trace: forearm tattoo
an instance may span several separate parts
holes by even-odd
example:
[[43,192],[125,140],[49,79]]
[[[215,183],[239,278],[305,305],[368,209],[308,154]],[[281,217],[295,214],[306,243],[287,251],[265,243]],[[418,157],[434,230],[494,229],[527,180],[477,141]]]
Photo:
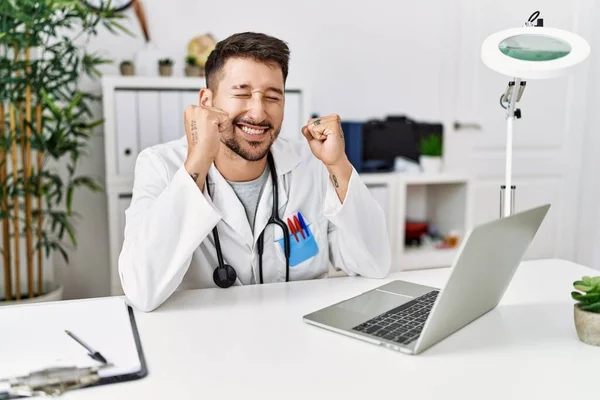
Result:
[[191,127],[192,145],[194,146],[196,145],[198,141],[197,134],[197,122],[194,120],[192,120],[191,123]]
[[337,179],[335,175],[332,175],[332,180],[335,187],[335,188],[339,188],[339,184]]

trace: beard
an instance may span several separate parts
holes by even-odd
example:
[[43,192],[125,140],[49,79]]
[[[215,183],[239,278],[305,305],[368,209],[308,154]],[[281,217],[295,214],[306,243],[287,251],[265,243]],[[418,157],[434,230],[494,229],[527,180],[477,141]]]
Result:
[[[245,160],[253,162],[263,159],[269,151],[273,143],[280,133],[281,126],[274,128],[270,123],[266,122],[256,123],[248,119],[237,117],[232,122],[233,130],[230,136],[223,136],[221,140],[230,150]],[[254,141],[250,141],[239,136],[235,131],[241,129],[238,124],[243,122],[253,125],[267,128],[269,130],[263,135],[269,135],[268,140]]]

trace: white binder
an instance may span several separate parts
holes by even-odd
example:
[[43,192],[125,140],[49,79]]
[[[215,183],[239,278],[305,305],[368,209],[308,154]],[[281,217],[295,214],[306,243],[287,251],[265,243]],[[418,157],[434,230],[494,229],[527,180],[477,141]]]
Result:
[[161,142],[160,133],[160,115],[159,92],[152,90],[141,90],[137,92],[138,99],[137,104],[137,111],[136,115],[139,122],[139,134],[140,152],[144,149],[158,144]]
[[287,90],[285,93],[285,100],[284,117],[280,137],[293,141],[304,139],[300,129],[309,121],[303,121],[302,104],[302,93],[298,90]]
[[183,109],[181,106],[181,95],[179,91],[164,90],[160,92],[159,98],[160,96],[161,139],[161,143],[165,143],[174,140],[180,139],[183,135]]
[[117,155],[117,171],[119,175],[132,176],[134,172],[137,155],[139,151],[138,142],[137,95],[135,90],[117,90],[115,93],[115,111]]

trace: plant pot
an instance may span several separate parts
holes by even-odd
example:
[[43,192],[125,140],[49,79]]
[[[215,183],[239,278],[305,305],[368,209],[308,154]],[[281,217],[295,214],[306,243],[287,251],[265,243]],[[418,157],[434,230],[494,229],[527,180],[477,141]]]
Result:
[[442,157],[434,156],[426,156],[422,155],[419,159],[420,164],[422,172],[427,173],[440,173],[442,169]]
[[121,75],[126,76],[131,76],[135,75],[135,69],[134,65],[121,65],[120,68]]
[[189,66],[189,65],[185,67],[185,75],[189,77],[199,77],[201,74],[201,68],[198,66]]
[[588,311],[581,310],[577,304],[574,307],[574,317],[575,325],[578,336],[581,341],[589,345],[600,346],[600,313],[596,313]]
[[23,292],[21,300],[9,300],[11,301],[0,300],[0,306],[7,306],[21,304],[27,304],[47,302],[55,301],[59,301],[63,299],[63,285],[53,282],[44,282],[44,295],[38,296],[32,298],[28,298],[26,291],[21,291]]
[[162,76],[171,76],[172,74],[173,69],[171,65],[159,65],[159,75]]

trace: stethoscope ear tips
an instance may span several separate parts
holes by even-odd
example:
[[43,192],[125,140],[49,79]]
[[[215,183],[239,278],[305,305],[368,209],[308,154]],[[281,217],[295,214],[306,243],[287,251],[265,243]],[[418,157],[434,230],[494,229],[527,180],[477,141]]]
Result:
[[235,282],[237,278],[237,274],[234,268],[229,265],[225,264],[216,268],[213,273],[213,279],[216,285],[222,288],[228,288],[232,286]]

